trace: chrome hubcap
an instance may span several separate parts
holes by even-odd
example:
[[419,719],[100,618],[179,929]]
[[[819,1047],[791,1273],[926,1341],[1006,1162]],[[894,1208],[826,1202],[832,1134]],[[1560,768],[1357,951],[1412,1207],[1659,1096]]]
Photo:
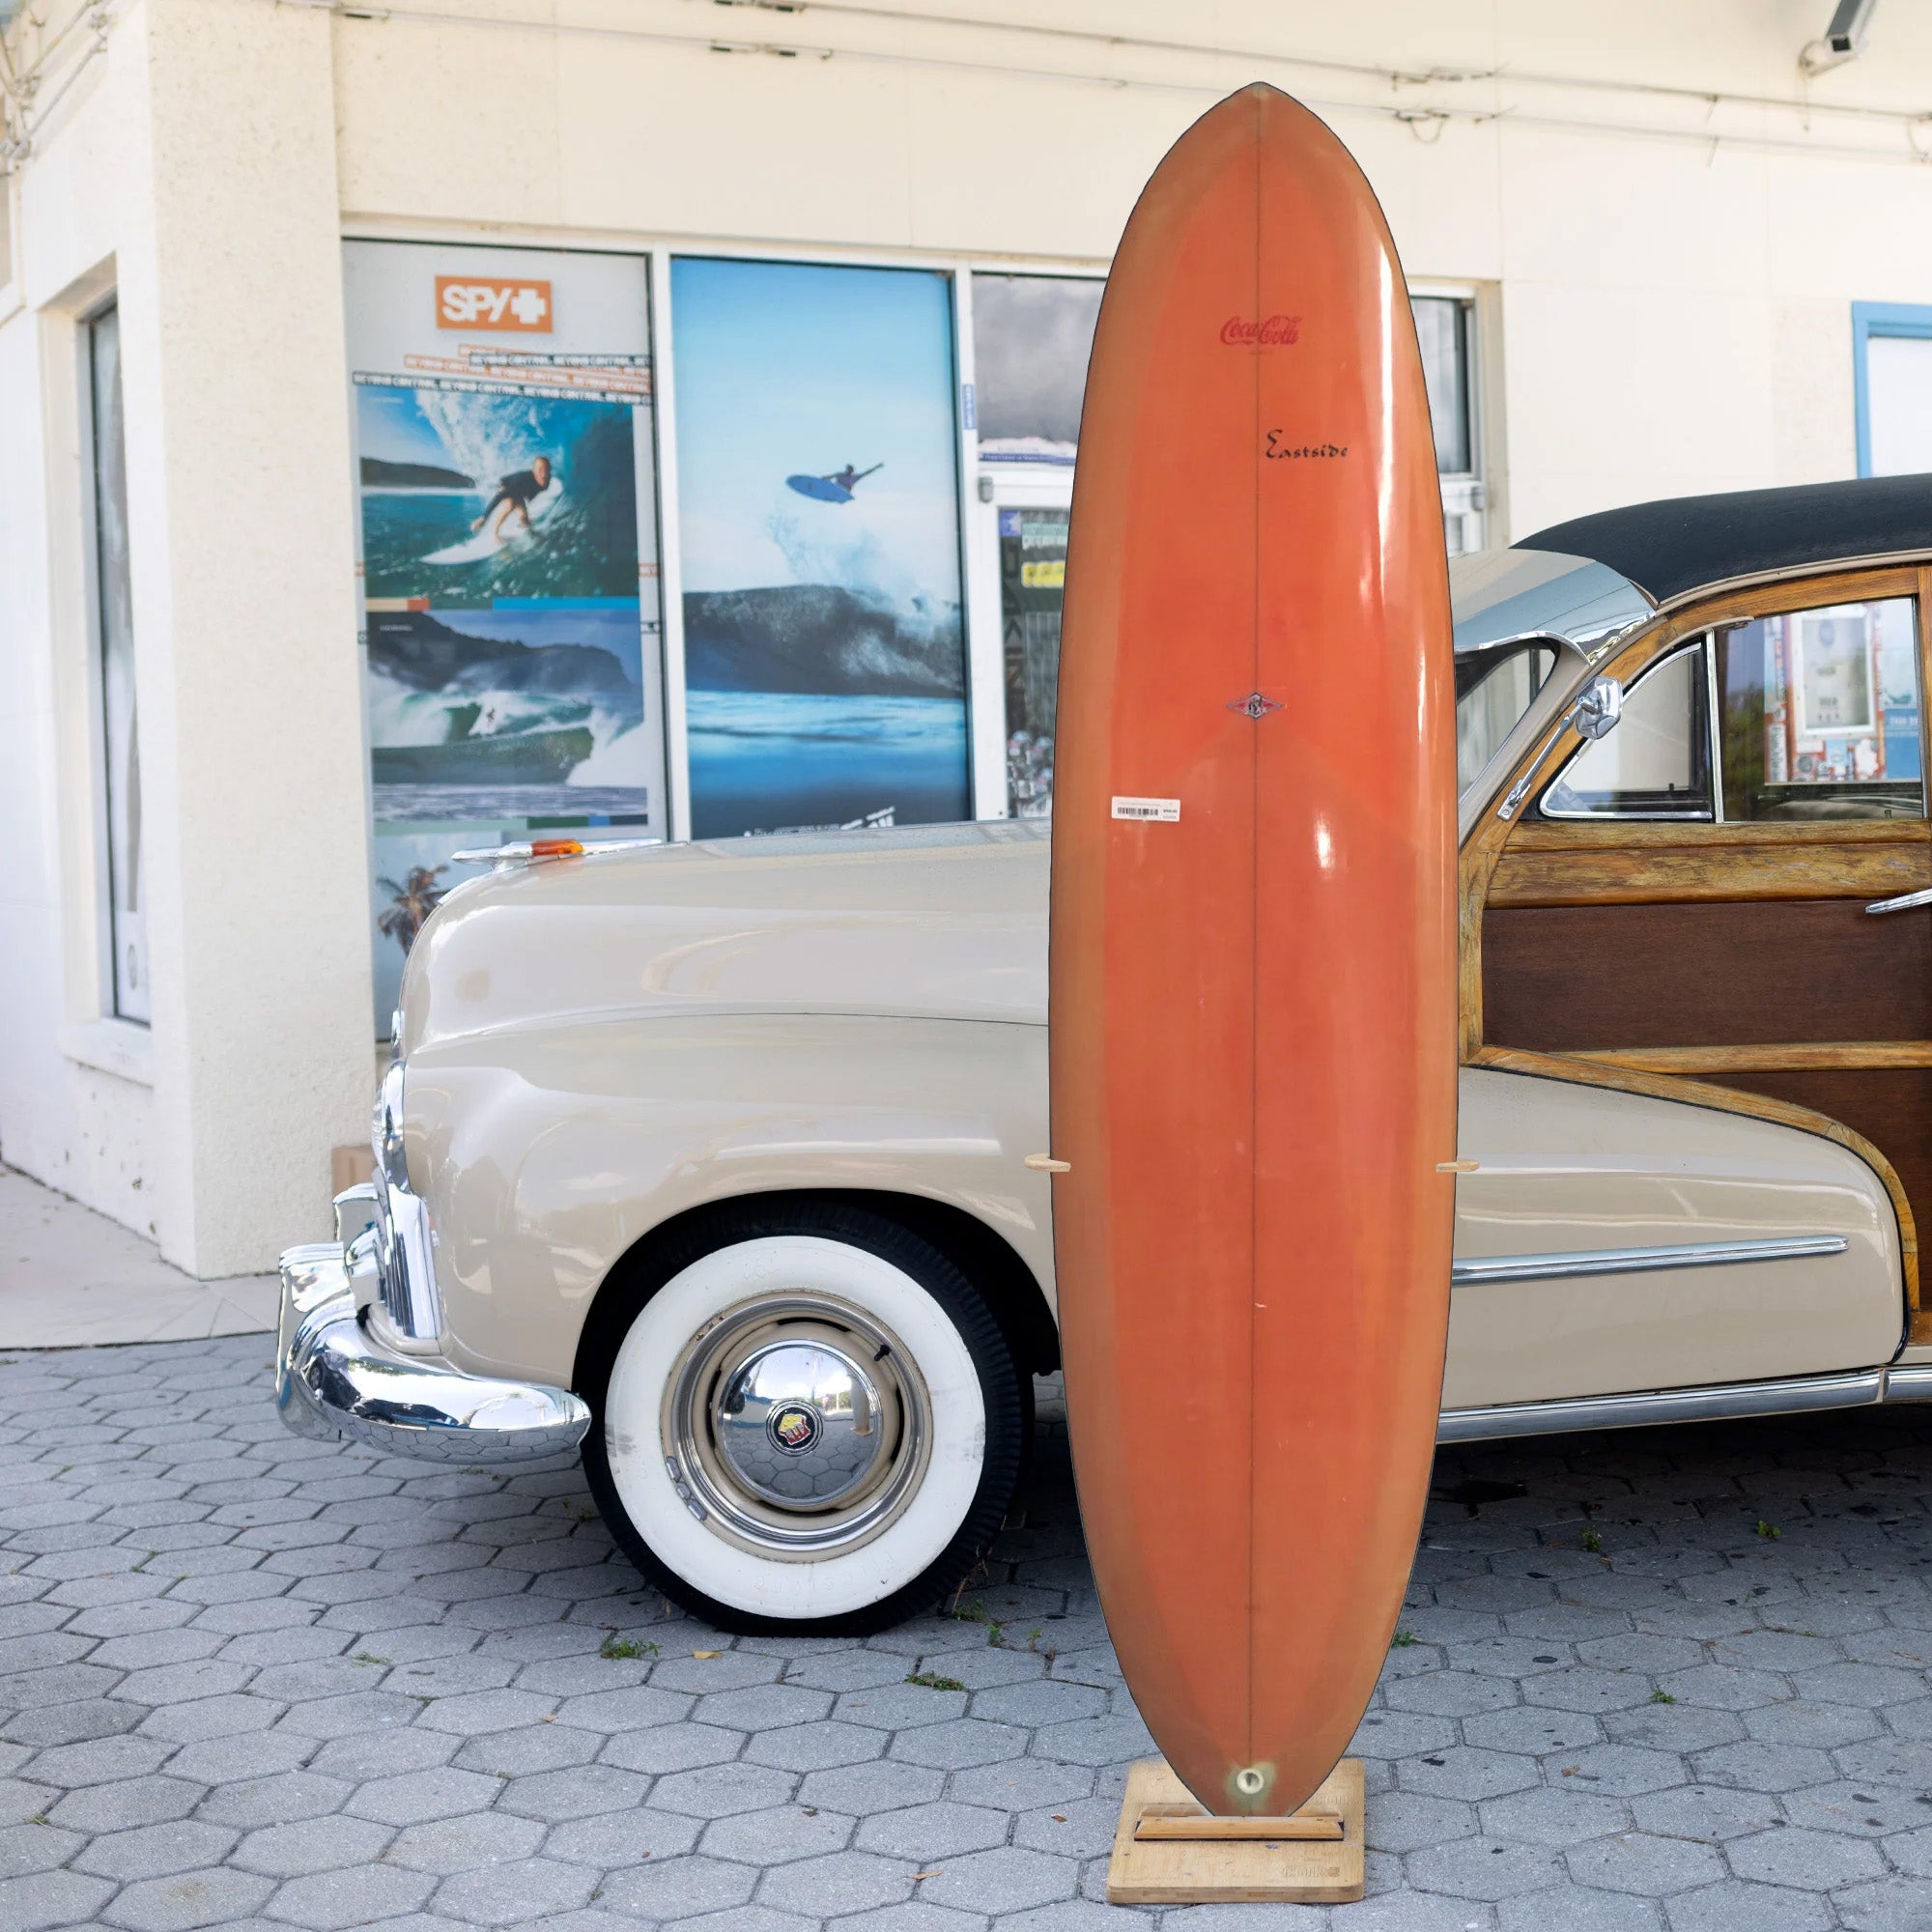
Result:
[[664,1436],[667,1468],[687,1508],[716,1533],[770,1555],[812,1556],[871,1539],[903,1513],[923,1474],[931,1433],[929,1396],[915,1364],[887,1328],[846,1303],[804,1293],[756,1300],[732,1311],[691,1343],[667,1384]]
[[840,1349],[812,1341],[777,1341],[743,1361],[723,1383],[713,1408],[713,1435],[725,1467],[746,1490],[772,1506],[794,1509],[835,1505],[864,1484],[879,1458],[879,1390],[864,1369]]

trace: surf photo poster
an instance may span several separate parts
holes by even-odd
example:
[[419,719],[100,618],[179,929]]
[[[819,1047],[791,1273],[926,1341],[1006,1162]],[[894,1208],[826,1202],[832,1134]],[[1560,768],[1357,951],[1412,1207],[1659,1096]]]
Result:
[[372,813],[377,1017],[385,1032],[410,942],[443,892],[476,867],[453,863],[454,851],[544,834],[647,837],[668,835],[648,266],[640,257],[353,241],[345,244],[346,304],[357,489]]
[[670,267],[686,700],[693,837],[947,821],[970,818],[952,288],[945,274],[924,270],[678,257]]

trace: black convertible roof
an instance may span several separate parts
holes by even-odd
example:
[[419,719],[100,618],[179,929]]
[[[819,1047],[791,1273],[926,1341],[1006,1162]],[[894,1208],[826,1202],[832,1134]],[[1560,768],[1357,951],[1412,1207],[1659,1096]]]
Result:
[[1603,563],[1624,575],[1661,604],[1709,584],[1800,566],[1932,549],[1932,474],[1921,473],[1656,500],[1574,519],[1523,538],[1515,548],[1563,553]]

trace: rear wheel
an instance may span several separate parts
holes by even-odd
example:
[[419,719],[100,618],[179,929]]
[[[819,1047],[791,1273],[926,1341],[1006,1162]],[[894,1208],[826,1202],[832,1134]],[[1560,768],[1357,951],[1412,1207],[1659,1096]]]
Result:
[[580,1353],[578,1387],[596,1416],[582,1455],[593,1493],[616,1538],[648,1578],[690,1610],[725,1629],[851,1634],[880,1629],[936,1602],[963,1578],[990,1543],[1009,1508],[1031,1429],[1031,1389],[988,1303],[948,1253],[881,1214],[838,1203],[750,1201],[693,1217],[637,1272],[613,1282],[599,1300]]

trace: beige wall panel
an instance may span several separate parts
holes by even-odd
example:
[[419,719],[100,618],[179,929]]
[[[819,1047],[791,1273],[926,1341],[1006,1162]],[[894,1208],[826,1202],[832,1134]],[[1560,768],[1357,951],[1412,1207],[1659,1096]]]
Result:
[[1503,300],[1508,374],[1512,539],[1567,517],[1649,497],[1755,487],[1770,478],[1774,445],[1769,391],[1771,362],[1769,319],[1763,308],[1723,293],[1684,293],[1667,300],[1607,299],[1601,287],[1510,282]]
[[1009,77],[922,70],[909,72],[907,107],[914,137],[909,192],[911,237],[922,247],[1107,262],[1140,189],[1159,158],[1211,99],[1183,93],[1105,88],[1019,74]]
[[1615,32],[1606,31],[1607,13],[1595,6],[1534,0],[1499,0],[1493,11],[1495,58],[1528,71],[1585,72],[1634,80],[1656,79],[1662,64],[1682,85],[1756,89],[1789,81],[1797,46],[1823,28],[1804,0],[1702,0],[1689,8],[1674,0],[1621,0],[1614,10]]
[[1610,291],[1617,310],[1640,303],[1667,323],[1679,292],[1722,292],[1735,302],[1741,291],[1761,289],[1767,268],[1765,162],[1762,156],[1742,152],[1717,153],[1645,138],[1610,139],[1505,124],[1501,127],[1499,183],[1507,240],[1506,273],[1512,281]]
[[1849,301],[1821,298],[1774,298],[1771,305],[1774,428],[1774,472],[1767,480],[1780,484],[1809,483],[1853,475],[1857,469],[1853,378],[1853,342]]
[[[906,71],[858,61],[814,62],[566,38],[555,48],[558,94],[557,157],[565,220],[582,227],[901,247],[908,245]],[[807,38],[791,15],[720,14],[705,25],[728,39],[773,37],[774,22],[783,22],[787,39]],[[685,12],[678,23],[688,33],[695,15]]]
[[1906,239],[1923,231],[1927,220],[1927,169],[1923,166],[1873,164],[1776,156],[1769,163],[1769,194],[1765,223],[1769,270],[1774,287],[1794,296],[1827,296],[1846,301],[1932,302],[1932,256]]
[[[440,28],[410,20],[344,18],[334,21],[333,46],[341,206],[346,213],[442,221],[539,225],[563,220],[558,156],[557,39],[548,34],[471,27]],[[542,10],[518,5],[494,11],[530,17]],[[465,12],[492,11],[487,3]]]

